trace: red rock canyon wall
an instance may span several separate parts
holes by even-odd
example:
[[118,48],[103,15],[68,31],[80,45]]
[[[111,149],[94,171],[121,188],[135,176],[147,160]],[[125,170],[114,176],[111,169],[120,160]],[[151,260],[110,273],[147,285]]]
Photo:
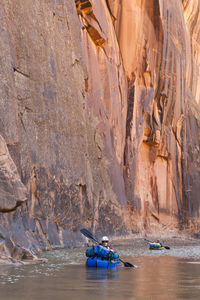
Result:
[[0,222],[1,254],[10,261],[32,255],[41,250],[80,244],[83,240],[79,232],[80,227],[86,227],[99,234],[121,235],[125,234],[151,232],[170,234],[181,232],[192,232],[199,235],[199,200],[198,196],[200,175],[200,86],[200,25],[199,0],[172,1],[134,0],[121,1],[117,0],[53,0],[41,1],[3,0],[0,4],[1,48],[0,65],[0,175]]

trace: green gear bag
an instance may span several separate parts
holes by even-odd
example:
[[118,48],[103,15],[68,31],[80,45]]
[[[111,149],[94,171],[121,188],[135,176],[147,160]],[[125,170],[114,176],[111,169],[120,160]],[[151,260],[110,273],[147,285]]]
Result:
[[95,252],[94,252],[93,248],[88,248],[86,251],[86,257],[94,257],[95,256]]

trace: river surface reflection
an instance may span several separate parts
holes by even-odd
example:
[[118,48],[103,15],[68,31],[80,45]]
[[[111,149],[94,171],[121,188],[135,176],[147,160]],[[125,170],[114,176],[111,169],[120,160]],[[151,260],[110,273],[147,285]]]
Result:
[[[102,269],[85,268],[85,248],[79,249],[70,249],[48,252],[42,255],[42,257],[47,257],[49,261],[47,264],[29,265],[20,267],[8,266],[0,266],[0,299],[5,300],[20,300],[24,299],[31,300],[59,300],[70,299],[74,300],[79,299],[107,299],[111,300],[118,299],[134,299],[139,300],[168,299],[172,300],[181,299],[200,299],[200,248],[198,245],[190,249],[190,247],[175,247],[175,249],[160,251],[151,251],[146,248],[137,249],[133,252],[131,246],[119,246],[120,254],[124,261],[128,261],[139,267],[137,268],[126,268],[122,266],[112,270]],[[177,256],[173,255],[177,252]]]

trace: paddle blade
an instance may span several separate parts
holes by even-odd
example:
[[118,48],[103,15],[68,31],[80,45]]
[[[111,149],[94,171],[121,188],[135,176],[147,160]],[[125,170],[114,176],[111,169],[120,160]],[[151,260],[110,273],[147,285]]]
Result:
[[135,266],[128,262],[123,262],[125,267],[135,267]]
[[147,239],[144,239],[146,242],[151,243],[151,241]]
[[164,246],[165,249],[170,250],[170,247],[166,246]]
[[81,229],[80,230],[80,231],[83,235],[92,240],[98,243],[99,243],[97,239],[92,235],[92,233],[87,230],[88,229],[83,228]]
[[119,258],[119,260],[123,263],[125,267],[135,267],[135,266],[128,262],[124,262],[123,260]]

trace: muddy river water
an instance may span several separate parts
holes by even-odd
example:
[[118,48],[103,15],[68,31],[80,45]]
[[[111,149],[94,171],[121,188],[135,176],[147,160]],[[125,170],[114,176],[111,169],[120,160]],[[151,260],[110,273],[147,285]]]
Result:
[[148,245],[141,238],[132,242],[113,245],[124,261],[127,261],[137,266],[137,268],[125,268],[124,266],[114,269],[100,269],[86,268],[85,263],[85,248],[66,249],[43,253],[41,256],[48,258],[48,263],[44,264],[17,266],[0,266],[0,299],[5,300],[59,300],[70,299],[74,300],[79,299],[85,300],[90,299],[96,300],[101,299],[134,299],[139,300],[168,299],[172,300],[181,299],[200,299],[200,241],[190,242],[191,241],[179,242],[170,241],[166,245],[170,246],[170,250],[153,251],[148,249]]

